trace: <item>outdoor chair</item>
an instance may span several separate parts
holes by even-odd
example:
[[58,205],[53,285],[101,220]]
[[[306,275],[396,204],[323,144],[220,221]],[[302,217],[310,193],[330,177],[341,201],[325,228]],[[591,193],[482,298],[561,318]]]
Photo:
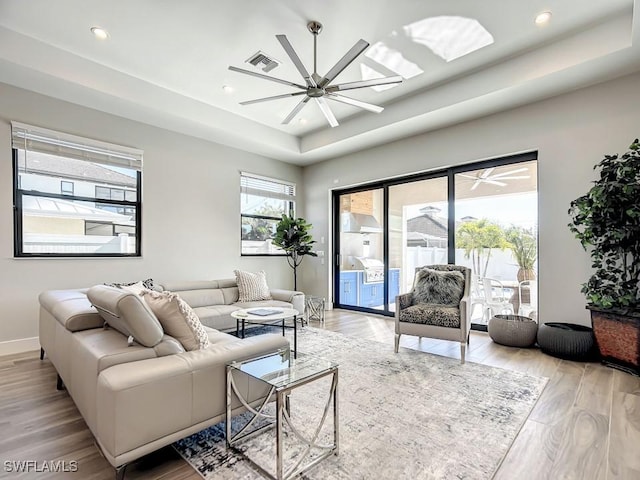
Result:
[[470,305],[471,272],[470,268],[454,265],[433,265],[416,268],[413,287],[411,292],[396,296],[395,329],[395,352],[398,353],[401,334],[460,342],[461,363],[465,363],[465,352],[469,339],[471,310]]
[[505,286],[499,280],[487,277],[483,278],[483,289],[485,298],[484,307],[487,323],[494,315],[501,314],[514,314],[513,304],[509,302]]

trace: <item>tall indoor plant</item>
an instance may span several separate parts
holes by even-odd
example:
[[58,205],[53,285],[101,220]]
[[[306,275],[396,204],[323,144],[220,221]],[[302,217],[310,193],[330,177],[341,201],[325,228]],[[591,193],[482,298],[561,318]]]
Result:
[[600,170],[600,177],[586,194],[571,202],[569,211],[572,221],[568,226],[590,255],[594,272],[581,289],[587,298],[597,344],[604,361],[614,366],[640,375],[640,174],[640,145],[637,138],[623,155],[608,155],[593,168]]
[[297,269],[305,255],[314,256],[318,255],[311,249],[315,242],[309,232],[311,225],[302,218],[295,218],[284,214],[277,225],[275,234],[271,242],[286,253],[288,263],[293,270],[294,276],[294,290],[297,290]]

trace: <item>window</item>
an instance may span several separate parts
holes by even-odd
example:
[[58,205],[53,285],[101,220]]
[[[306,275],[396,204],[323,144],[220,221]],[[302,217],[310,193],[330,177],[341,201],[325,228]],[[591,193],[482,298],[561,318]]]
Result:
[[295,184],[284,181],[241,172],[241,255],[280,255],[284,252],[272,244],[271,239],[276,229],[276,225],[284,214],[293,216],[295,211]]
[[60,183],[61,183],[61,193],[64,195],[73,195],[74,193],[74,183],[72,182],[62,180]]
[[12,122],[13,171],[14,175],[14,255],[18,257],[72,257],[141,256],[141,185],[142,151],[31,126]]

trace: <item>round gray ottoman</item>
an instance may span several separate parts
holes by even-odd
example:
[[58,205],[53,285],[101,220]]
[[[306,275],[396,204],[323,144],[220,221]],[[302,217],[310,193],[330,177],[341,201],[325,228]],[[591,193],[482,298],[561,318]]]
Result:
[[582,325],[567,323],[553,322],[540,325],[537,338],[538,344],[544,353],[560,358],[571,360],[585,361],[594,360],[596,355],[595,343],[592,328]]
[[488,332],[493,341],[503,345],[515,347],[531,347],[535,342],[538,329],[537,323],[531,318],[518,315],[496,315],[490,319],[488,326]]

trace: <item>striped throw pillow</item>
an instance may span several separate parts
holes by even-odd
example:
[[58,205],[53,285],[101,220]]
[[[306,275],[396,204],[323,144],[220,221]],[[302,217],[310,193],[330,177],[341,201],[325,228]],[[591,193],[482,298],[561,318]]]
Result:
[[266,300],[270,300],[272,299],[266,279],[266,274],[264,271],[254,272],[247,272],[236,270],[234,270],[239,292],[239,302],[244,302]]

